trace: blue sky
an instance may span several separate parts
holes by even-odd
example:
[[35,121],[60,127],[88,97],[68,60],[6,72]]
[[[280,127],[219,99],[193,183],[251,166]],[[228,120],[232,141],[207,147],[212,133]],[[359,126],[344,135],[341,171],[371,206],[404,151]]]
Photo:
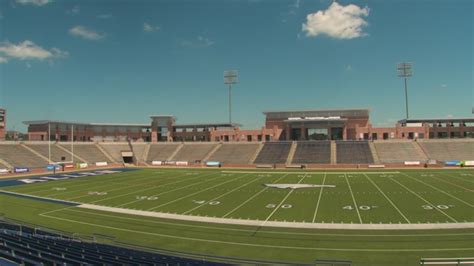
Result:
[[26,120],[55,119],[91,122],[119,122],[148,123],[150,114],[175,114],[179,123],[227,121],[227,91],[222,75],[225,69],[239,69],[239,83],[233,88],[233,118],[247,129],[263,126],[263,110],[343,108],[370,107],[373,125],[389,126],[405,116],[403,80],[397,77],[395,66],[400,61],[413,62],[414,76],[408,81],[411,118],[448,117],[470,117],[473,104],[473,1],[467,0],[395,0],[391,1],[347,0],[332,1],[326,0],[244,0],[160,1],[142,0],[104,1],[18,0],[0,0],[0,105],[8,110],[8,129],[25,130],[21,122]]

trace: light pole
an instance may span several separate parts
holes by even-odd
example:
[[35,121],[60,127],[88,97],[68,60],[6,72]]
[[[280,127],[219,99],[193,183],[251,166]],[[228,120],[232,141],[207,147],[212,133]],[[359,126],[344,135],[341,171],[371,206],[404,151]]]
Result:
[[228,70],[224,71],[224,84],[226,84],[228,85],[229,93],[228,97],[229,111],[229,124],[233,123],[232,122],[231,99],[231,92],[232,84],[234,84],[238,83],[238,71],[236,70]]
[[413,75],[412,68],[412,63],[408,62],[405,62],[397,64],[397,69],[398,77],[403,77],[404,79],[405,91],[406,111],[406,118],[408,121],[409,117],[408,98],[407,85],[407,78],[412,76]]

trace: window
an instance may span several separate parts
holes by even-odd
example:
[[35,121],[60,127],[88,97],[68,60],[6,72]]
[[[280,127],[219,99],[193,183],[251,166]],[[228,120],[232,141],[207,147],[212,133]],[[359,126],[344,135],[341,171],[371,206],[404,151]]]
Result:
[[389,139],[389,135],[386,131],[384,134],[383,132],[383,139],[385,140]]
[[252,135],[247,135],[247,141],[251,142],[252,140]]
[[377,140],[377,133],[372,133],[372,140]]
[[270,141],[270,135],[265,135],[265,139],[266,141]]

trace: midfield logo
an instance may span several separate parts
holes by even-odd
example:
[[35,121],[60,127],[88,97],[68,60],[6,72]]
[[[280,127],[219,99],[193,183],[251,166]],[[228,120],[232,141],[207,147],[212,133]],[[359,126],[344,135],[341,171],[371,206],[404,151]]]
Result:
[[290,189],[309,188],[334,188],[337,186],[333,185],[324,185],[306,184],[264,184],[265,186],[273,188],[286,189]]

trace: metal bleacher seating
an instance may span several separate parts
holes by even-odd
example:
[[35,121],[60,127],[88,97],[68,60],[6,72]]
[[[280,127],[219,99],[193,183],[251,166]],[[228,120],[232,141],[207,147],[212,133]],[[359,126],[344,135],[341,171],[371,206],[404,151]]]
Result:
[[329,164],[331,155],[331,147],[329,141],[298,141],[296,149],[293,159],[292,163],[301,164],[312,164],[310,163],[319,164]]
[[[74,147],[73,150],[75,155],[77,155],[85,160],[89,163],[102,162],[110,162],[110,161],[97,147],[94,143],[74,143]],[[62,147],[69,151],[71,151],[71,145],[65,144],[58,144]]]
[[[32,143],[28,143],[25,145],[43,156],[47,158],[49,158],[49,147],[50,145],[51,157],[51,161],[56,162],[68,161],[72,161],[72,157],[71,153],[65,151],[53,144],[52,145],[44,144]],[[73,158],[75,162],[81,161],[81,160],[77,158]]]
[[99,145],[117,162],[123,162],[123,158],[121,152],[124,151],[130,151],[130,146],[127,144],[129,143],[100,143]]
[[368,141],[336,141],[336,150],[337,148],[336,159],[338,164],[369,164],[374,162],[372,154],[369,145]]
[[199,161],[203,160],[206,156],[208,154],[219,144],[215,143],[186,143],[171,159],[171,160],[178,161],[185,161],[192,162]]
[[68,236],[47,232],[42,230],[8,223],[4,222],[0,222],[0,264],[5,265],[9,263],[23,265],[226,265],[224,264],[207,261],[184,258],[176,256],[153,253],[128,248],[85,241],[74,239]]
[[414,145],[417,144],[410,141],[397,142],[399,141],[388,142],[386,141],[375,141],[374,144],[378,157],[379,155],[379,160],[383,163],[401,163],[405,161],[423,161],[424,157],[419,152]]
[[0,158],[13,166],[23,167],[38,168],[46,166],[48,164],[47,160],[43,159],[22,146],[18,144],[14,143],[0,144]]
[[150,144],[150,148],[147,159],[146,161],[150,162],[155,161],[166,161],[173,153],[178,147],[180,143],[169,143],[163,144],[159,143],[161,144]]
[[474,141],[450,140],[431,140],[429,141],[419,141],[419,143],[427,155],[429,159],[433,159],[441,161],[452,160],[474,160]]
[[217,150],[209,159],[209,161],[218,161],[225,164],[249,164],[253,156],[256,152],[259,147],[259,143],[240,143],[234,144],[228,143],[224,143]]
[[256,164],[280,164],[285,163],[288,157],[291,148],[292,142],[266,142],[254,162]]

